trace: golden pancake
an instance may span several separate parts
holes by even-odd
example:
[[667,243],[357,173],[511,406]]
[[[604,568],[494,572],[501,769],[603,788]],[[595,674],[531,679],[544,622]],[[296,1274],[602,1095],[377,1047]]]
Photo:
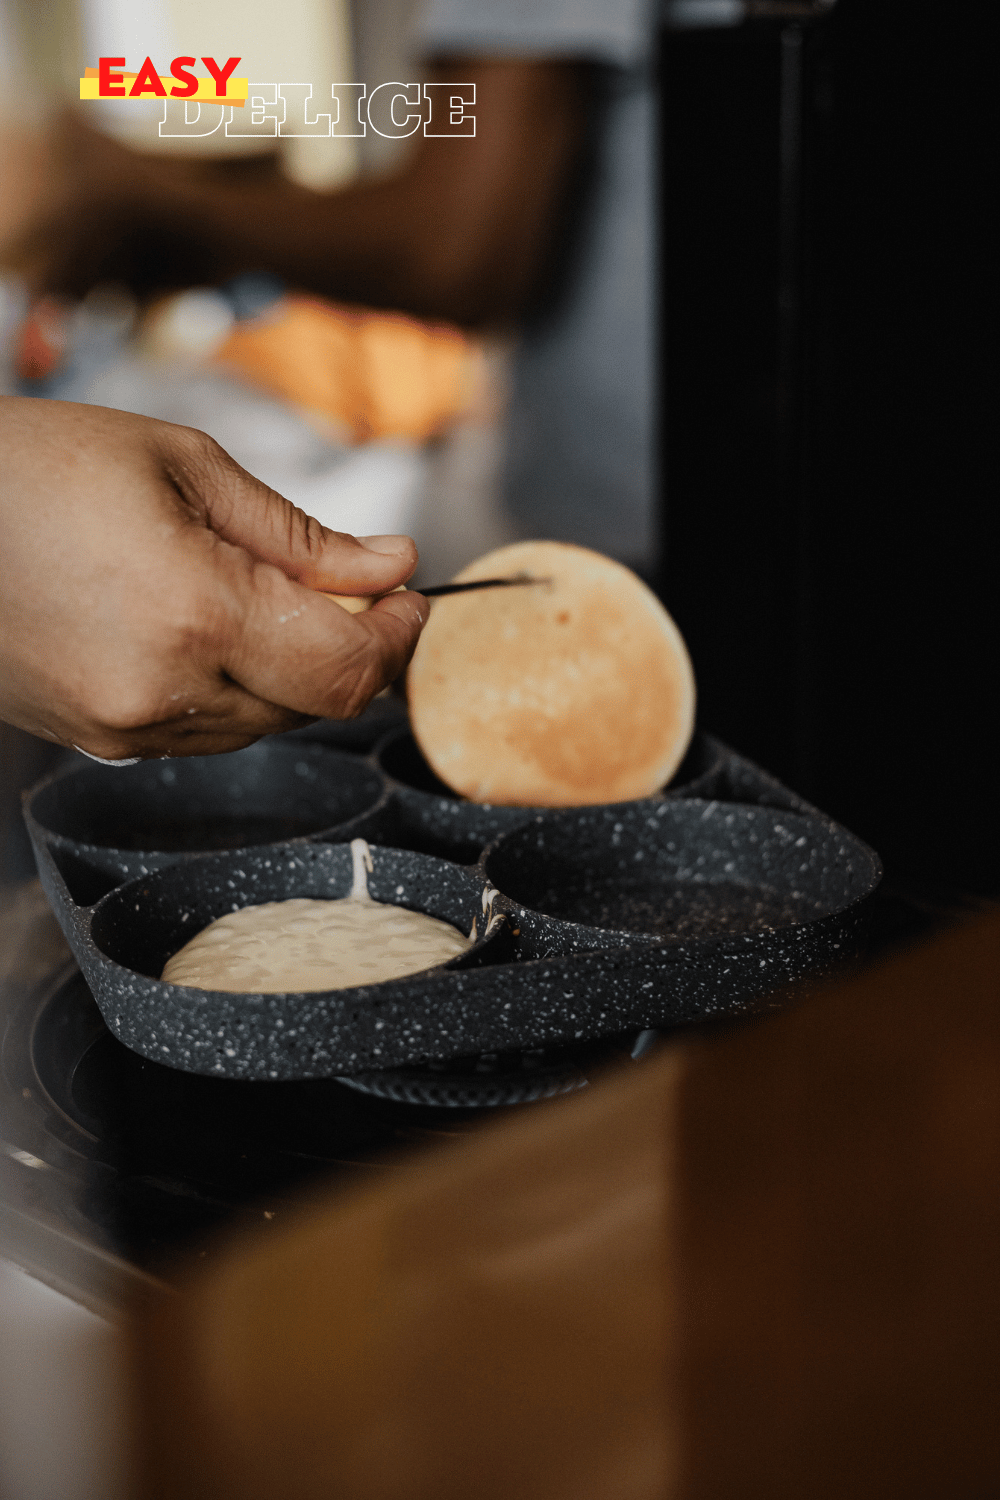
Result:
[[458,573],[455,582],[527,573],[548,583],[479,591],[435,599],[409,670],[407,683],[412,729],[427,761],[442,780],[470,800],[498,805],[561,806],[621,801],[651,795],[670,780],[685,754],[694,726],[695,684],[689,657],[677,626],[649,588],[626,567],[600,554],[565,543],[534,541],[501,547]]

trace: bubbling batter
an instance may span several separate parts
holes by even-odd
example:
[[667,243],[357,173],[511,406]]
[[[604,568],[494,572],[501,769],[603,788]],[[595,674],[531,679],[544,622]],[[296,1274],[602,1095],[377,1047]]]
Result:
[[474,942],[449,923],[420,912],[374,901],[367,892],[366,870],[372,869],[369,846],[361,839],[351,842],[355,879],[349,897],[329,900],[297,898],[243,908],[214,921],[169,959],[161,977],[170,983],[207,990],[246,993],[326,991],[380,983],[433,968],[466,951]]

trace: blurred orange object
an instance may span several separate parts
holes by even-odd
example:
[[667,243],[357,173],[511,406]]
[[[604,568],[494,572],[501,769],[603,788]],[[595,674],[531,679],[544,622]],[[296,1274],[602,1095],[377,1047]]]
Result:
[[28,381],[42,381],[53,375],[62,363],[68,346],[70,305],[58,297],[44,297],[34,303],[15,334],[14,361],[16,372],[20,379]]
[[286,296],[267,316],[236,326],[214,357],[260,387],[336,422],[355,443],[394,435],[423,441],[442,431],[474,401],[481,380],[482,348],[453,325],[425,323],[405,315],[332,304],[311,297]]

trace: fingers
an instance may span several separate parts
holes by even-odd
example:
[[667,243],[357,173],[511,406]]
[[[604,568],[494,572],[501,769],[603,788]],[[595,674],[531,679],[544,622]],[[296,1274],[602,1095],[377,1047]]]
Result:
[[185,433],[166,459],[171,478],[188,504],[228,546],[218,549],[216,565],[226,571],[232,600],[229,635],[221,642],[220,664],[232,680],[258,700],[310,716],[353,717],[407,665],[428,612],[426,601],[414,594],[396,594],[362,616],[352,616],[317,591],[378,595],[406,581],[416,565],[416,548],[409,537],[356,538],[328,530],[240,468],[223,450],[200,434]]
[[301,586],[266,564],[255,563],[236,582],[239,626],[224,650],[222,665],[231,678],[254,697],[308,715],[337,718],[353,717],[364,708],[373,696],[398,677],[409,661],[430,609],[425,599],[414,593],[396,593],[384,599],[364,614],[352,615],[323,595]]
[[300,724],[304,716],[352,716],[403,670],[429,609],[420,596],[403,593],[356,618],[306,583],[349,593],[383,593],[410,575],[416,556],[409,538],[369,539],[370,545],[325,530],[244,472],[211,439],[187,429],[98,408],[0,397],[4,418],[4,464],[0,469],[5,544],[0,549],[0,695],[4,716],[36,733],[111,761],[141,755],[218,753]]
[[62,742],[111,762],[129,757],[154,758],[210,755],[241,749],[268,734],[282,733],[310,722],[312,717],[257,698],[245,689],[220,677],[217,682],[203,686],[189,696],[198,699],[172,717],[126,728],[91,723],[80,726],[68,723],[59,723],[57,736]]
[[430,605],[428,600],[417,591],[407,591],[403,593],[391,593],[376,601],[371,610],[358,621],[364,626],[367,622],[368,628],[373,628],[373,621],[385,621],[388,616],[402,621],[409,630],[416,624],[416,634],[405,661],[401,664],[400,669],[407,664],[420,632],[428,619]]
[[413,540],[404,536],[354,537],[329,530],[242,469],[227,453],[203,434],[173,428],[165,461],[168,473],[190,506],[202,515],[215,533],[311,589],[350,594],[374,594],[391,590],[407,580],[416,568],[417,554]]

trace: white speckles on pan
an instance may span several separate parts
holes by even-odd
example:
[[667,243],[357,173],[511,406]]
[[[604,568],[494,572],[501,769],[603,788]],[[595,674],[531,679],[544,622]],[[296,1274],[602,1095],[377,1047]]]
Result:
[[555,813],[508,834],[486,853],[484,867],[489,878],[520,906],[525,926],[546,917],[575,925],[577,940],[589,947],[610,941],[629,945],[642,937],[667,941],[700,941],[806,929],[817,919],[848,906],[868,892],[879,877],[878,858],[847,831],[820,817],[751,806],[692,801]]
[[[25,815],[34,843],[46,842],[54,853],[80,857],[86,865],[120,881],[180,862],[190,855],[284,841],[344,840],[358,836],[472,864],[485,845],[539,811],[529,808],[493,807],[466,802],[435,780],[405,725],[383,735],[366,759],[339,750],[329,741],[334,725],[316,727],[322,739],[314,744],[295,735],[267,740],[231,755],[148,762],[106,770],[79,762],[62,767],[27,794]],[[707,735],[696,733],[684,762],[662,797],[713,796],[731,753]],[[352,722],[341,726],[346,745],[352,745]]]
[[[546,809],[492,805],[466,801],[440,782],[423,757],[409,728],[405,724],[388,731],[375,747],[373,760],[391,784],[396,838],[408,846],[469,862],[475,859],[482,847]],[[669,799],[713,796],[730,754],[717,740],[697,730],[683,762],[661,796]]]
[[82,858],[88,865],[120,880],[164,868],[194,854],[318,838],[376,837],[388,816],[389,793],[383,776],[367,760],[321,745],[291,739],[268,739],[229,755],[142,762],[112,771],[80,762],[63,766],[36,786],[26,797],[25,817],[33,840]]
[[389,982],[442,965],[466,952],[476,936],[466,937],[454,924],[394,902],[377,902],[369,895],[367,878],[374,865],[367,841],[355,838],[350,844],[353,866],[352,887],[345,897],[293,897],[245,906],[214,919],[168,959],[160,977],[171,984],[213,991],[275,993],[289,990],[314,993]]
[[[389,983],[335,992],[265,995],[194,991],[156,979],[169,955],[197,928],[235,907],[296,896],[344,896],[354,875],[348,846],[311,843],[269,845],[221,856],[191,857],[105,894],[90,907],[74,897],[49,844],[35,839],[43,882],[110,1027],[129,1047],[178,1068],[229,1077],[267,1079],[336,1076],[474,1053],[602,1036],[636,1027],[666,1027],[740,1012],[787,983],[818,973],[855,948],[864,919],[864,901],[879,879],[878,861],[865,845],[798,802],[767,777],[760,784],[781,810],[678,799],[582,810],[537,818],[496,845],[475,869],[400,849],[374,849],[371,888],[373,899],[413,906],[469,931],[474,917],[491,912],[487,933],[455,964]],[[577,909],[545,910],[557,866]],[[663,923],[664,896],[677,921]]]

